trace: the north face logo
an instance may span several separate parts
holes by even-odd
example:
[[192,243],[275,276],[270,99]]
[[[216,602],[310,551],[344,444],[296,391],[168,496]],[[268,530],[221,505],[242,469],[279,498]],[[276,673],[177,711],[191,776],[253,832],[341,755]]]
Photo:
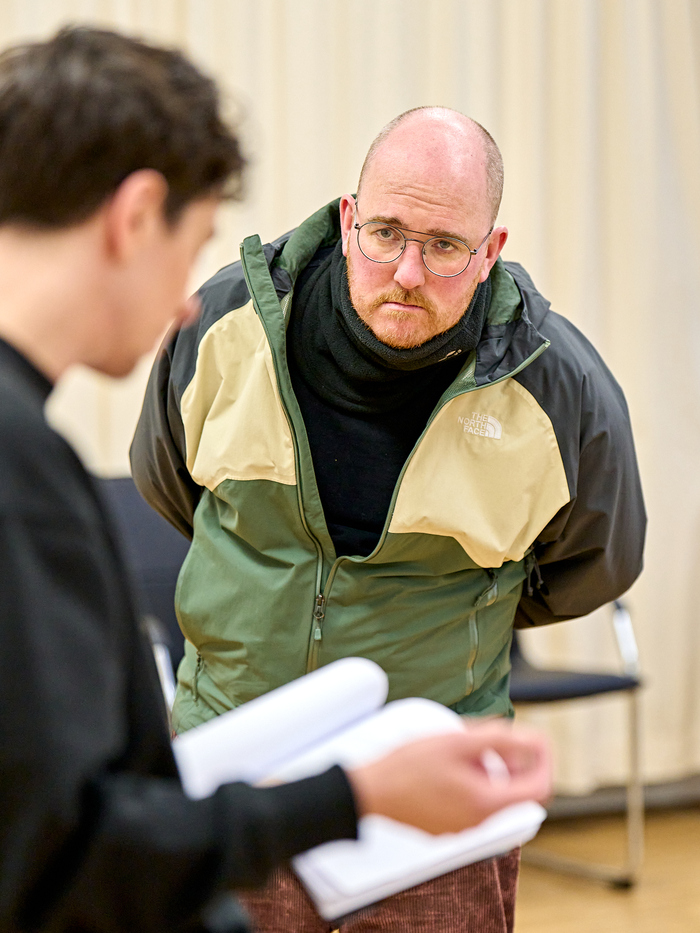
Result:
[[463,427],[463,432],[478,435],[495,439],[500,439],[502,435],[502,427],[500,422],[493,416],[476,412],[472,412],[470,417],[458,417],[458,421]]

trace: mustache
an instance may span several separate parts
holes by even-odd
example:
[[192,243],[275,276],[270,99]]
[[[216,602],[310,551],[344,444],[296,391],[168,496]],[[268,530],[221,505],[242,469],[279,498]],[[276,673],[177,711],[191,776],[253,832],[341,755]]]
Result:
[[393,302],[421,307],[431,315],[435,315],[437,310],[434,304],[419,292],[409,291],[398,286],[391,290],[383,293],[372,301],[369,311],[374,311],[383,304],[389,302]]

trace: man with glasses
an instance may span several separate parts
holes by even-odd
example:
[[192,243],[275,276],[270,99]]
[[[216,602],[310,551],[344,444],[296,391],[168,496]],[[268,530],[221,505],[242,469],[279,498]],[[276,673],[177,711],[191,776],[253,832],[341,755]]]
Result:
[[[538,625],[588,613],[626,590],[640,571],[645,519],[627,410],[622,393],[597,353],[574,327],[553,312],[520,266],[499,259],[508,231],[496,223],[504,175],[500,154],[489,134],[475,122],[446,108],[423,108],[400,115],[379,134],[365,160],[357,192],[323,208],[290,234],[264,248],[254,236],[242,244],[241,261],[224,269],[201,289],[203,313],[198,325],[182,332],[169,344],[155,366],[132,452],[134,476],[145,497],[193,542],[178,587],[178,615],[187,640],[174,713],[175,728],[182,731],[338,657],[360,655],[374,659],[389,674],[391,698],[424,695],[471,716],[508,716],[509,652],[513,625]],[[518,855],[513,853],[458,871],[390,899],[352,930],[471,931],[502,933],[512,929]],[[247,900],[262,930],[325,931],[290,873],[281,872],[266,893]]]

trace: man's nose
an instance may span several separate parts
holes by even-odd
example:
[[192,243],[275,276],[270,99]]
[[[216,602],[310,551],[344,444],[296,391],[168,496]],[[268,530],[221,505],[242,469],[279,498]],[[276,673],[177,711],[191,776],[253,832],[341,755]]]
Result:
[[405,248],[398,261],[394,276],[394,280],[406,290],[424,285],[426,269],[423,262],[422,251],[423,243],[416,241],[407,241]]

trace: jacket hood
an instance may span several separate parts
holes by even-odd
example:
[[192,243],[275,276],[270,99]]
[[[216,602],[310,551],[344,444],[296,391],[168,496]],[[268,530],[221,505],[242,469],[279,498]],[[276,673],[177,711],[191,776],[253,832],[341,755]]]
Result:
[[[495,297],[506,288],[509,280],[511,289],[515,286],[518,294],[517,304],[510,306],[509,320],[505,314],[494,320],[494,316],[490,313],[476,352],[476,362],[474,376],[476,385],[483,386],[519,372],[534,356],[542,352],[549,346],[549,341],[538,331],[550,310],[550,303],[537,291],[528,274],[518,263],[506,262],[499,258],[491,271],[493,290]],[[496,301],[492,297],[492,308]]]

